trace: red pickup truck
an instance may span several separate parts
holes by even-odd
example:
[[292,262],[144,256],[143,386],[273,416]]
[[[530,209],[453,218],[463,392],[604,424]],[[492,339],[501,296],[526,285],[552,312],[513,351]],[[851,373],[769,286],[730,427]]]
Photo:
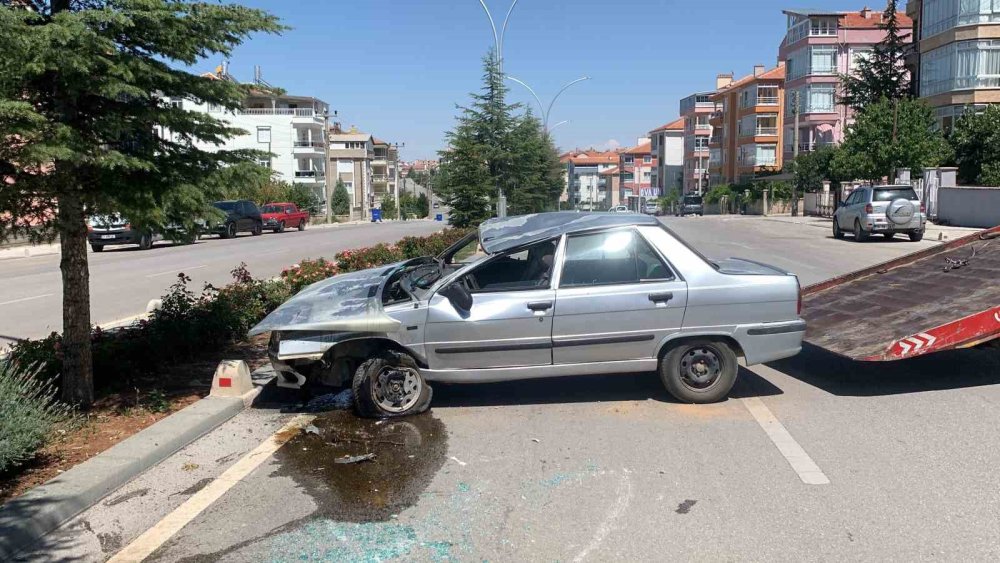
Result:
[[284,232],[285,229],[294,227],[301,231],[305,230],[309,220],[309,213],[298,209],[296,205],[292,203],[268,203],[261,208],[261,213],[264,229],[268,229],[276,232]]

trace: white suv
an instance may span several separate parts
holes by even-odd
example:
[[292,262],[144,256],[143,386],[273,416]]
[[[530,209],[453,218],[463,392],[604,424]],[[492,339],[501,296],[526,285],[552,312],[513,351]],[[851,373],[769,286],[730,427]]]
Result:
[[889,185],[857,188],[834,214],[833,221],[833,236],[838,239],[844,238],[844,232],[853,232],[856,241],[865,241],[874,233],[883,234],[886,239],[891,239],[898,233],[906,233],[913,242],[922,240],[926,223],[925,209],[912,187],[907,185]]

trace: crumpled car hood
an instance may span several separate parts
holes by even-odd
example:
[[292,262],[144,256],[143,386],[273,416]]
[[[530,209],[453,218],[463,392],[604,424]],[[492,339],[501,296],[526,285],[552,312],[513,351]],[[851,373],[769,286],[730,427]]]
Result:
[[392,265],[335,276],[309,286],[272,312],[248,332],[251,336],[273,331],[295,330],[300,331],[331,331],[388,333],[398,330],[402,324],[384,313],[379,297],[379,289],[389,276],[401,263]]

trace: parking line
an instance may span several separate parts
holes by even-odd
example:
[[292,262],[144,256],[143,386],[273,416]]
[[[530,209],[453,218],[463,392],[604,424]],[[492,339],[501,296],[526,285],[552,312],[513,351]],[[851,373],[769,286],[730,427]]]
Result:
[[153,553],[184,527],[258,467],[286,443],[298,434],[300,429],[316,418],[312,415],[299,415],[289,422],[256,448],[238,461],[207,486],[186,501],[108,560],[110,563],[143,561]]
[[795,440],[782,424],[759,398],[753,397],[742,400],[751,414],[800,478],[803,483],[810,485],[825,485],[830,483],[829,479]]
[[55,294],[45,294],[41,295],[13,300],[2,302],[0,302],[0,306],[15,304],[30,301],[44,298],[53,296]]
[[175,275],[179,273],[184,272],[206,268],[209,266],[207,265],[200,265],[195,267],[185,268],[176,268],[168,271],[152,274],[145,276],[147,278],[151,278],[163,276],[168,275]]

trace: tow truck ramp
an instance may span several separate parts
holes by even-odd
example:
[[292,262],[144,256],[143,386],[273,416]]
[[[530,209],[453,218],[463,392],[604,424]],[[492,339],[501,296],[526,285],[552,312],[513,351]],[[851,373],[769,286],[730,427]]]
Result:
[[802,317],[807,321],[806,341],[840,355],[861,361],[889,361],[915,357],[945,350],[971,347],[1000,337],[1000,226],[884,263],[804,288]]

